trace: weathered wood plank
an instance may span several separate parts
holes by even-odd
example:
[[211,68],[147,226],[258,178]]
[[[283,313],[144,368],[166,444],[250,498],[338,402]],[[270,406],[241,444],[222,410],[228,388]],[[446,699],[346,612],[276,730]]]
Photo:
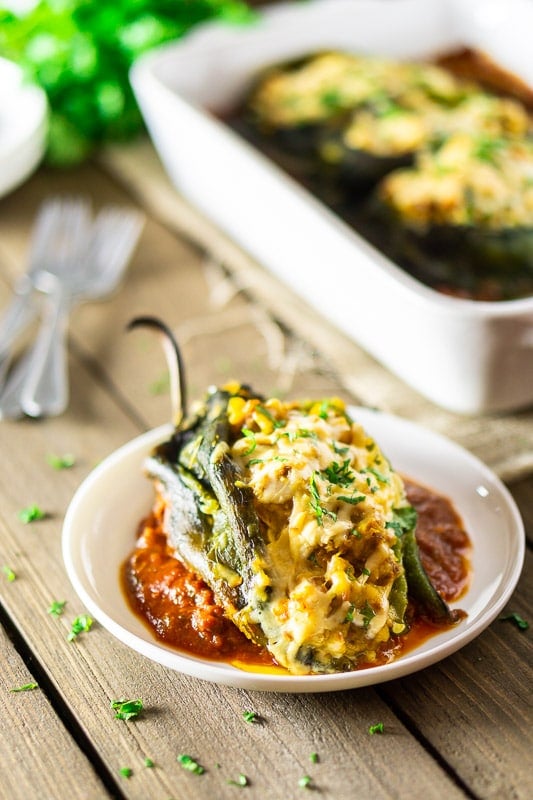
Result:
[[0,751],[2,755],[1,786],[0,795],[13,800],[26,800],[37,795],[43,798],[68,798],[74,800],[102,800],[111,796],[100,781],[91,764],[73,741],[40,688],[31,691],[13,692],[13,688],[36,682],[34,676],[30,673],[0,625],[0,651],[2,655],[2,667],[0,671],[0,693],[2,697],[2,719],[0,725]]
[[[454,656],[412,678],[396,681],[383,688],[380,693],[402,717],[415,727],[476,795],[487,800],[527,800],[533,796],[533,774],[531,760],[533,749],[533,702],[530,691],[533,659],[533,630],[521,631],[508,621],[497,620],[481,636]],[[533,555],[528,551],[524,571],[517,590],[505,612],[516,611],[526,620],[530,614],[533,601]]]

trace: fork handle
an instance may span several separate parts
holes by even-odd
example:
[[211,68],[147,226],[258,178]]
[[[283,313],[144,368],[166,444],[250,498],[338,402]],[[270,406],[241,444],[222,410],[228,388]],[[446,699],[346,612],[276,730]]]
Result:
[[53,416],[61,414],[67,408],[69,397],[67,355],[67,344],[66,339],[70,306],[69,295],[63,291],[59,284],[47,294],[43,314],[43,319],[29,361],[26,379],[21,396],[21,406],[25,413],[32,417]]
[[2,385],[12,356],[12,348],[18,337],[22,332],[36,316],[37,310],[31,282],[24,277],[16,284],[14,297],[0,319],[0,385]]

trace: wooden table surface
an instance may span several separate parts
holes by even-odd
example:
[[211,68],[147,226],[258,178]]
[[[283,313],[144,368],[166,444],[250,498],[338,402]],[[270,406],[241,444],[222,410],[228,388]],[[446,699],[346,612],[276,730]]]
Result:
[[[86,193],[97,208],[110,201],[142,206],[148,219],[123,288],[107,302],[85,304],[72,315],[70,343],[71,402],[66,413],[54,419],[0,422],[0,697],[0,797],[13,799],[118,798],[149,800],[246,797],[276,800],[314,796],[332,800],[398,798],[492,798],[499,800],[533,797],[531,676],[532,632],[499,619],[460,652],[412,676],[373,687],[336,693],[293,695],[248,692],[200,681],[155,664],[125,647],[97,623],[74,642],[66,641],[72,619],[86,611],[68,581],[61,557],[61,523],[73,493],[98,461],[140,432],[168,420],[169,397],[159,390],[165,366],[156,340],[146,332],[124,335],[127,320],[140,313],[157,314],[178,330],[184,346],[192,394],[231,376],[245,379],[264,392],[280,389],[296,396],[341,394],[349,401],[354,398],[341,366],[320,349],[320,322],[313,321],[313,332],[291,331],[262,304],[260,285],[252,295],[236,283],[234,274],[211,263],[196,240],[179,233],[130,180],[120,180],[110,158],[63,174],[41,170],[0,204],[0,307],[7,302],[12,279],[23,271],[31,225],[41,200],[52,193]],[[506,611],[531,618],[533,559],[528,549],[523,574]],[[533,475],[526,472],[509,486],[523,514],[530,541],[533,536]],[[143,715],[128,722],[115,719],[109,703],[117,698],[143,698]],[[34,503],[47,513],[44,519],[24,525],[17,512]],[[206,768],[202,776],[184,770],[175,757],[187,752]],[[48,463],[49,454],[73,454],[73,467],[57,471]],[[492,432],[504,439],[509,421],[504,415],[491,419]],[[67,600],[63,615],[56,619],[46,611],[53,600]],[[441,411],[424,403],[423,424],[439,420]],[[344,342],[345,355],[365,360],[355,346]],[[246,724],[243,711],[255,710],[260,721]],[[369,735],[370,725],[383,722],[384,734]],[[39,685],[34,691],[10,691],[32,681]],[[232,784],[242,772],[248,779],[245,787]],[[304,774],[313,779],[308,789],[298,786]],[[373,384],[361,381],[369,403]],[[12,568],[17,578],[10,581],[4,567]],[[373,376],[382,369],[368,360]],[[467,422],[483,429],[483,420]]]

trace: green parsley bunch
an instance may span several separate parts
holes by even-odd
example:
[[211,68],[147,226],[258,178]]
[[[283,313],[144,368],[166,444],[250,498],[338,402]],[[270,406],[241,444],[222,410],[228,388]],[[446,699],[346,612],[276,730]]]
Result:
[[48,153],[48,162],[58,166],[67,166],[82,162],[101,142],[129,140],[142,130],[143,122],[127,77],[130,67],[139,55],[162,43],[177,39],[203,20],[218,18],[233,23],[247,22],[254,14],[243,0],[114,0],[110,3],[99,0],[38,0],[29,11],[20,14],[6,8],[0,8],[0,54],[22,66],[30,78],[43,88],[47,95],[51,112]]

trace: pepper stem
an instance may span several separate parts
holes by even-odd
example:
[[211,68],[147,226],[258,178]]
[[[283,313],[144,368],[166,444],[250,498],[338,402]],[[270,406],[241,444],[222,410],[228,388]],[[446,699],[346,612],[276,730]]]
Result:
[[187,402],[185,372],[183,360],[179,346],[171,329],[158,318],[150,316],[142,316],[132,319],[127,326],[127,331],[142,327],[148,327],[154,329],[160,334],[169,373],[172,422],[178,428],[187,412]]

